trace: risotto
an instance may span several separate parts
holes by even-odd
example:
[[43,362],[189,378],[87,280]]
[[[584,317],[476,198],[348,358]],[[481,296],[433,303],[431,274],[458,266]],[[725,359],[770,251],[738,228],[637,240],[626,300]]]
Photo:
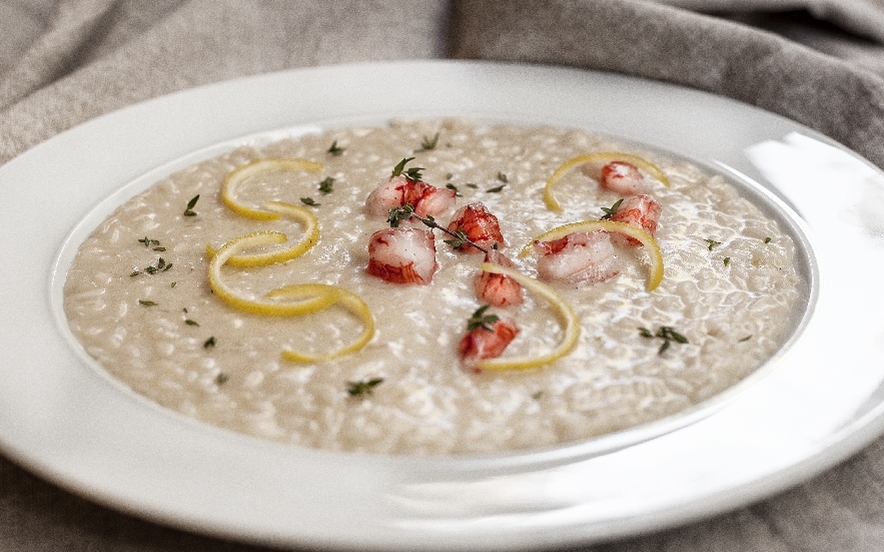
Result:
[[[652,259],[647,247],[615,242],[619,273],[602,281],[548,281],[544,283],[570,308],[579,325],[575,345],[556,361],[531,369],[497,371],[468,369],[457,351],[470,319],[478,312],[516,321],[519,330],[500,358],[543,355],[565,339],[560,309],[526,288],[523,303],[483,309],[473,286],[483,257],[456,250],[445,233],[415,224],[436,235],[436,270],[427,284],[393,284],[368,272],[370,236],[392,224],[366,208],[366,199],[402,160],[422,170],[421,180],[449,193],[455,205],[432,218],[444,228],[457,207],[480,202],[498,218],[503,241],[499,246],[521,274],[538,279],[538,255],[520,255],[523,246],[550,229],[573,221],[606,219],[623,195],[605,188],[579,170],[570,171],[554,184],[558,210],[543,201],[548,179],[566,160],[594,151],[626,151],[625,145],[572,129],[479,124],[466,120],[395,120],[388,126],[328,130],[255,148],[243,147],[180,171],[121,205],[81,246],[66,278],[64,307],[73,333],[102,367],[134,391],[163,406],[214,425],[266,439],[331,450],[433,455],[512,451],[588,439],[676,414],[729,388],[763,364],[787,339],[802,288],[793,240],[721,176],[655,152],[628,150],[666,178],[650,178],[650,194],[661,209],[655,235],[666,271],[658,286],[648,291]],[[352,345],[368,326],[356,309],[334,304],[300,316],[276,316],[237,309],[214,292],[207,276],[211,256],[232,239],[261,230],[280,231],[295,243],[310,225],[292,216],[258,221],[235,213],[222,199],[222,185],[231,170],[266,157],[306,160],[285,170],[267,169],[236,183],[236,202],[259,209],[269,199],[308,208],[318,222],[318,239],[303,255],[288,261],[249,267],[222,266],[225,287],[252,302],[285,285],[309,283],[346,288],[371,314],[370,339],[357,351],[327,359],[321,355]],[[282,356],[285,350],[319,357],[307,363]]]

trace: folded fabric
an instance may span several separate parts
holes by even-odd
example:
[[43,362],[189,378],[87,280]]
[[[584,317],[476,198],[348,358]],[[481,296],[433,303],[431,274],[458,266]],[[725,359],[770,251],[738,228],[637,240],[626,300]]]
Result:
[[237,77],[304,66],[371,60],[443,57],[448,4],[438,0],[407,0],[379,2],[305,0],[297,2],[274,3],[227,0],[163,0],[155,3],[136,0],[68,0],[58,3],[46,30],[8,71],[0,76],[0,163],[63,130],[114,109],[177,90]]
[[884,1],[880,0],[650,0],[700,12],[726,14],[756,12],[779,12],[799,10],[805,10],[817,19],[831,23],[857,35],[884,42]]
[[847,145],[881,167],[884,161],[884,79],[841,60],[820,53],[768,33],[723,20],[651,2],[635,0],[561,0],[545,2],[543,10],[532,0],[515,0],[503,3],[492,0],[466,0],[454,3],[451,55],[455,57],[567,65],[629,74],[680,84],[727,96],[785,116],[809,126]]

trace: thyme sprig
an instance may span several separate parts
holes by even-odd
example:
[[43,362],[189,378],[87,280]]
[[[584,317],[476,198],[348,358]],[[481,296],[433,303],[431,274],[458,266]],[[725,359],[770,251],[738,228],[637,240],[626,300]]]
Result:
[[415,218],[431,229],[438,229],[452,238],[444,242],[455,248],[461,247],[465,245],[471,246],[487,254],[488,250],[470,240],[464,231],[460,230],[453,232],[442,226],[437,223],[432,215],[422,216],[416,214],[412,204],[406,203],[404,206],[389,208],[387,222],[394,228],[399,227],[400,223],[411,218]]
[[683,335],[676,331],[670,326],[660,326],[656,333],[651,332],[649,329],[642,327],[639,328],[640,335],[645,338],[656,338],[663,339],[663,342],[658,350],[658,354],[662,354],[664,352],[670,347],[672,342],[683,344],[687,344],[688,342],[687,338]]

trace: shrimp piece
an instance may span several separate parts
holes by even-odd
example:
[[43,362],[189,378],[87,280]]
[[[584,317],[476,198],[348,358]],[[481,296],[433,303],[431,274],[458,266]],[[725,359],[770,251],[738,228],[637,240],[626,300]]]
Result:
[[368,273],[391,283],[425,285],[430,283],[438,267],[436,259],[435,237],[432,231],[414,227],[398,227],[379,230],[370,237],[368,248],[369,256]]
[[[498,218],[486,208],[481,201],[465,205],[456,211],[447,228],[448,232],[457,233],[461,230],[471,242],[487,250],[504,245],[504,239],[501,232]],[[456,248],[459,251],[470,253],[481,253],[482,251],[468,244],[464,244]]]
[[403,175],[383,179],[368,196],[365,203],[368,214],[376,216],[387,216],[391,208],[400,207],[410,203],[418,216],[435,216],[443,213],[454,205],[456,200],[456,191],[444,188],[439,188],[421,181],[412,180]]
[[571,284],[582,282],[603,282],[619,274],[621,267],[621,259],[617,256],[609,233],[601,230],[590,232],[574,232],[556,240],[544,241],[535,241],[533,245],[535,251],[539,256],[537,265],[538,273],[542,279],[559,281]]
[[458,353],[464,366],[471,367],[479,360],[499,357],[520,332],[514,321],[508,318],[499,318],[488,326],[478,326],[468,331],[461,339],[458,346]]
[[[643,229],[647,232],[652,235],[656,232],[660,215],[662,210],[660,204],[646,194],[639,194],[628,198],[623,201],[610,217],[610,220],[626,223]],[[633,238],[623,236],[625,243],[633,246],[640,245],[639,241]]]
[[[503,274],[498,274],[482,271],[474,280],[476,296],[482,301],[498,307],[514,305],[521,305],[524,301],[521,285],[512,278]],[[493,263],[510,268],[514,267],[513,262],[497,250],[489,250],[485,257],[485,262]]]
[[602,188],[626,196],[648,192],[649,186],[644,176],[634,164],[624,161],[612,161],[600,167],[598,163],[587,163],[581,166],[581,172],[588,176],[597,180]]

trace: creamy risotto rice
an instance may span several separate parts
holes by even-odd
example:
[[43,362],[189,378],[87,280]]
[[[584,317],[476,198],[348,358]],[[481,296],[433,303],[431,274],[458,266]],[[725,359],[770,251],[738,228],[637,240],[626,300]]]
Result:
[[[430,286],[391,284],[366,274],[368,236],[389,224],[365,213],[365,197],[401,159],[414,156],[426,182],[458,189],[457,206],[480,200],[499,217],[509,256],[521,272],[536,277],[536,258],[517,258],[520,247],[542,232],[565,222],[600,218],[619,197],[575,170],[556,185],[562,212],[549,211],[542,200],[545,180],[564,160],[590,151],[623,150],[625,146],[571,129],[484,125],[453,119],[395,121],[388,127],[341,129],[278,142],[261,148],[244,147],[180,171],[122,205],[82,244],[65,283],[65,308],[72,331],[101,366],[133,390],[163,406],[214,425],[273,440],[326,449],[411,454],[457,454],[542,447],[597,436],[669,416],[720,393],[751,373],[777,350],[791,328],[790,315],[802,292],[792,239],[721,177],[650,151],[632,151],[659,166],[670,179],[669,189],[656,182],[650,193],[662,207],[656,239],[662,250],[666,273],[658,289],[645,291],[649,257],[639,248],[622,248],[625,268],[616,278],[597,284],[550,284],[576,311],[582,324],[578,346],[567,356],[544,368],[514,372],[476,374],[461,368],[456,349],[467,319],[480,306],[471,286],[482,256],[457,254],[437,236],[439,268]],[[280,358],[284,348],[321,352],[345,345],[362,330],[358,319],[337,306],[300,318],[269,317],[238,311],[216,298],[207,284],[207,243],[217,248],[232,238],[257,230],[276,229],[296,239],[302,227],[292,220],[258,221],[237,216],[220,201],[221,183],[230,171],[256,158],[293,156],[323,163],[322,170],[277,172],[242,184],[237,193],[242,202],[257,206],[269,199],[299,204],[306,198],[320,223],[320,242],[303,256],[284,264],[252,268],[223,267],[225,282],[255,297],[289,283],[316,282],[342,286],[365,299],[376,321],[376,336],[361,352],[315,364],[301,364]],[[558,344],[562,331],[556,314],[545,301],[527,293],[525,305],[494,309],[517,319],[521,331],[505,354],[543,352]],[[639,327],[655,331],[666,325],[688,338],[659,354],[661,339],[642,337]],[[348,385],[378,379],[371,391],[352,397]],[[198,194],[192,216],[184,216],[188,202]]]

